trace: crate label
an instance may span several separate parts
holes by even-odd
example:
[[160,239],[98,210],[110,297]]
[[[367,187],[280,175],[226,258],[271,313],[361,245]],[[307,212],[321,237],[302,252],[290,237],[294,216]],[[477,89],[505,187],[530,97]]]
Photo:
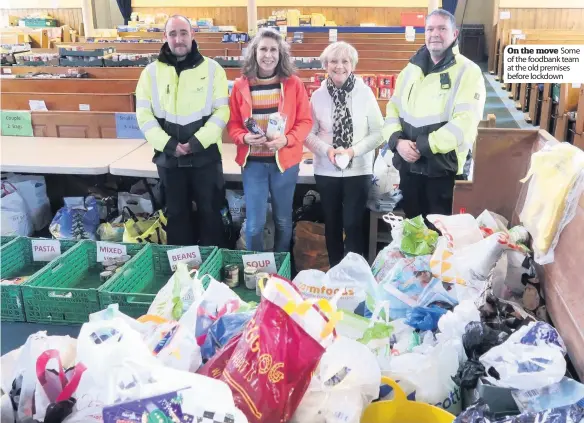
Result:
[[171,269],[175,271],[177,267],[177,263],[182,262],[188,263],[194,265],[202,265],[202,260],[199,247],[197,246],[189,246],[187,247],[178,248],[167,251],[168,258]]
[[82,111],[90,111],[90,105],[88,104],[79,104],[79,110]]
[[31,113],[28,111],[0,111],[1,125],[1,134],[7,136],[24,136],[33,137],[33,130],[31,120]]
[[242,259],[244,267],[254,267],[261,271],[263,271],[272,274],[276,274],[277,272],[276,262],[274,253],[260,253],[258,254],[254,254],[242,255]]
[[118,138],[141,139],[145,138],[143,134],[139,127],[135,113],[115,113],[116,127],[116,137]]
[[2,68],[3,73],[6,74],[12,74],[12,69],[8,68]]
[[125,245],[115,243],[103,242],[99,241],[96,242],[97,252],[97,262],[102,262],[106,260],[119,257],[127,254],[127,250]]
[[42,261],[44,262],[53,260],[61,255],[61,246],[59,240],[31,240],[32,251],[33,261]]

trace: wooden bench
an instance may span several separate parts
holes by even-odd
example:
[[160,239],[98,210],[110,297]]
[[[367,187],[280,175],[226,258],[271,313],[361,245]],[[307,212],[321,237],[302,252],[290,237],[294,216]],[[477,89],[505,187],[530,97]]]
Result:
[[31,112],[31,119],[34,136],[38,137],[81,138],[117,138],[115,114],[111,112],[58,111],[48,111],[46,112]]
[[89,105],[89,111],[130,112],[135,111],[134,94],[87,94],[65,93],[46,93],[24,92],[13,93],[1,92],[0,98],[3,110],[30,110],[29,100],[41,100],[45,102],[48,110],[55,111],[79,111],[81,106]]
[[[502,215],[515,225],[519,222],[517,213],[523,203],[522,190],[525,185],[519,182],[527,173],[532,153],[540,149],[547,142],[557,142],[550,134],[542,130],[511,130],[498,129],[479,130],[476,145],[476,158],[473,181],[455,185],[453,211],[465,209],[467,213],[477,216],[486,209]],[[584,379],[584,309],[580,300],[584,297],[584,286],[581,282],[581,276],[584,271],[584,242],[584,196],[581,196],[574,219],[564,229],[555,250],[555,262],[538,268],[538,273],[545,293],[546,305],[553,322],[566,344],[569,356],[580,379]]]

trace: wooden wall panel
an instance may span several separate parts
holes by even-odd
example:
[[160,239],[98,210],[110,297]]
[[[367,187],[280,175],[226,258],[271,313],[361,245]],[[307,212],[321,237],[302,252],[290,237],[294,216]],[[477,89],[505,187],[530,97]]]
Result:
[[[292,8],[300,10],[302,14],[321,13],[329,20],[335,21],[340,26],[357,26],[361,23],[374,23],[380,26],[401,26],[401,12],[427,13],[427,8],[375,7],[287,7],[274,5],[267,7],[258,7],[257,14],[258,19],[266,19],[273,11]],[[191,18],[212,17],[216,25],[234,25],[240,30],[247,30],[247,7],[218,7],[214,8],[196,7],[136,7],[132,10],[138,14],[143,13],[148,14],[165,13],[169,15],[176,14],[181,14]]]
[[0,9],[0,16],[5,16],[9,15],[23,17],[35,13],[39,13],[49,15],[58,20],[59,25],[68,25],[79,32],[83,22],[82,15],[82,8],[60,8],[58,9]]
[[7,110],[30,110],[29,100],[44,100],[49,111],[78,111],[80,103],[89,105],[91,111],[130,112],[135,111],[134,99],[132,94],[84,94],[42,93],[14,93],[0,92],[0,101],[3,108]]

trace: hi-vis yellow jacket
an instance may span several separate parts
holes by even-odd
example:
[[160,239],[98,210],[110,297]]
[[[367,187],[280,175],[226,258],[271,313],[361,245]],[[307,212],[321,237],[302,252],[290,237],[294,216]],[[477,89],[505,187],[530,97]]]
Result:
[[384,139],[388,141],[387,148],[395,153],[398,139],[407,139],[415,142],[422,157],[415,163],[408,163],[398,154],[394,154],[393,163],[397,169],[434,177],[461,174],[469,151],[472,147],[476,138],[478,125],[483,115],[486,93],[482,72],[476,64],[460,54],[456,42],[447,51],[444,59],[436,65],[432,62],[428,49],[424,46],[414,55],[407,66],[398,76],[394,93],[386,108],[386,117],[383,131]]
[[[138,124],[146,139],[153,147],[155,151],[153,162],[162,167],[198,167],[221,160],[222,132],[229,119],[228,92],[226,74],[223,68],[214,60],[204,57],[199,53],[194,40],[192,50],[184,61],[180,62],[171,54],[167,44],[162,47],[158,60],[147,66],[141,74],[136,90],[136,112]],[[177,143],[189,143],[193,154],[175,157]]]

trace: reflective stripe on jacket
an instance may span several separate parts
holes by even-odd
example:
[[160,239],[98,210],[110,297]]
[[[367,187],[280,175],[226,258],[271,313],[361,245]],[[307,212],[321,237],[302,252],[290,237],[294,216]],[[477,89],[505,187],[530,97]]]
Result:
[[[158,165],[164,167],[191,166],[195,167],[202,166],[210,162],[221,160],[222,133],[229,119],[228,94],[226,74],[223,68],[213,60],[205,57],[203,61],[195,66],[181,71],[179,76],[174,66],[157,60],[146,67],[140,77],[136,91],[136,111],[138,124],[148,142],[153,146],[155,153],[153,161]],[[176,158],[174,154],[178,143],[189,143],[193,154]]]
[[476,138],[478,125],[483,115],[486,93],[482,72],[476,64],[460,54],[456,43],[447,50],[445,58],[435,66],[431,61],[430,55],[425,45],[414,55],[407,66],[398,76],[393,96],[387,105],[383,134],[388,143],[387,148],[395,152],[399,138],[415,141],[422,157],[415,163],[408,163],[398,154],[394,154],[394,165],[399,169],[434,177],[452,174],[461,174],[469,151],[472,147]]

